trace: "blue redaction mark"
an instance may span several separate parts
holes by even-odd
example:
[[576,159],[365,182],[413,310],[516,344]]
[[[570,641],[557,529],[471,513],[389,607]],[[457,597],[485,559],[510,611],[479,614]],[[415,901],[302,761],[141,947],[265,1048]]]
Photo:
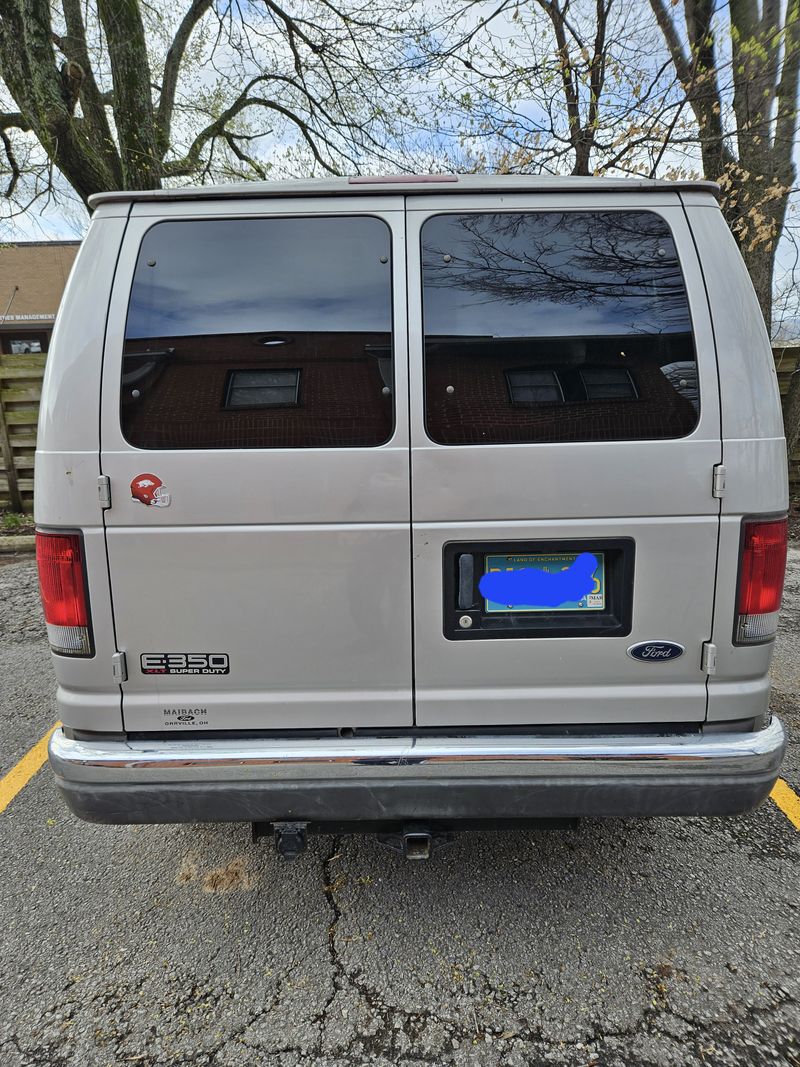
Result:
[[526,567],[512,570],[494,571],[483,575],[479,582],[480,593],[487,601],[519,607],[548,607],[555,608],[569,602],[577,602],[594,590],[595,584],[593,576],[598,564],[596,557],[590,553],[580,553],[568,569],[555,572]]

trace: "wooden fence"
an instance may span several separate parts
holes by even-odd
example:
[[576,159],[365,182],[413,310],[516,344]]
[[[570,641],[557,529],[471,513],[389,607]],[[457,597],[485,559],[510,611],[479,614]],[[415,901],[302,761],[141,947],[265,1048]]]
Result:
[[[0,355],[0,508],[18,512],[31,512],[33,503],[33,470],[37,423],[42,381],[46,356],[42,354]],[[800,358],[800,346],[793,345],[783,348],[775,347],[774,355],[782,397],[785,399],[790,377]],[[790,481],[795,492],[800,491],[800,446],[790,462]]]
[[[773,351],[783,405],[785,405],[789,384],[789,379],[797,366],[800,359],[800,345],[793,345],[785,347],[773,347]],[[800,441],[789,461],[789,480],[793,494],[800,494]]]
[[16,512],[32,512],[34,455],[41,388],[46,356],[42,354],[2,354],[0,358],[0,507]]

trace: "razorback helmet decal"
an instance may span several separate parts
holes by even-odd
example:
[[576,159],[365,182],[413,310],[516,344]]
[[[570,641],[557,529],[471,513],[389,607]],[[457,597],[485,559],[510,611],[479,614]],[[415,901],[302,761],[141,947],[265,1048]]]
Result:
[[170,505],[170,494],[164,487],[162,480],[156,475],[149,473],[143,473],[135,477],[131,483],[131,490],[132,498],[147,506],[165,507]]

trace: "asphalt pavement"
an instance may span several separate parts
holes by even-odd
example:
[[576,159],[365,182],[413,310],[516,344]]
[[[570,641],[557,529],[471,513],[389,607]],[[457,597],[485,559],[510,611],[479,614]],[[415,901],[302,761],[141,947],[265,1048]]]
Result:
[[[635,1067],[711,1065],[800,1066],[800,904],[800,833],[771,801],[749,816],[720,820],[584,821],[574,830],[463,834],[426,864],[406,863],[380,847],[373,837],[312,838],[308,851],[292,865],[280,862],[268,844],[251,844],[249,826],[103,827],[80,823],[62,806],[45,767],[18,794],[0,818],[0,1067],[167,1067],[274,1067],[376,1065]],[[33,563],[0,566],[0,777],[10,770],[55,721],[54,685],[38,611]],[[793,549],[774,675],[774,707],[793,732],[783,778],[800,792],[800,606],[800,551]]]

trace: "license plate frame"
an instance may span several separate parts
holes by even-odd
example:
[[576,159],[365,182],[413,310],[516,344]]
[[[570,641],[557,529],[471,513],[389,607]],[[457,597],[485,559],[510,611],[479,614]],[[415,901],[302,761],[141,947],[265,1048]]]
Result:
[[[519,639],[629,636],[632,628],[635,557],[635,542],[633,538],[576,539],[448,542],[443,545],[443,634],[449,640]],[[479,591],[479,582],[485,571],[487,557],[530,557],[559,555],[573,557],[586,552],[603,556],[603,586],[604,602],[601,610],[573,606],[532,608],[517,604],[502,610],[491,610]]]

